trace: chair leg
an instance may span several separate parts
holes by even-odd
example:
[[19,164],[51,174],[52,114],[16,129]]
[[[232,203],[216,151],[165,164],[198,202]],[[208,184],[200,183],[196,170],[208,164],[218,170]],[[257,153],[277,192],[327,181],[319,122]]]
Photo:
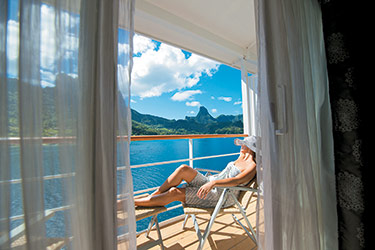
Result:
[[146,233],[146,236],[147,238],[155,222],[156,219],[157,221],[157,216],[155,215],[153,215],[150,222],[149,223]]
[[199,243],[200,242],[202,238],[202,234],[199,228],[199,226],[195,215],[193,214],[191,214],[191,215],[193,222],[194,227],[198,238],[199,239]]
[[232,214],[233,221],[238,224],[238,220],[234,214]]
[[158,222],[157,215],[154,215],[151,220],[149,226],[148,231],[146,231],[146,237],[148,237],[149,232],[153,226],[154,222],[155,224],[156,229],[158,236],[158,240],[151,242],[148,243],[144,245],[137,248],[139,250],[145,250],[153,247],[157,245],[160,245],[161,249],[164,250],[164,246],[161,234],[160,227]]
[[184,220],[182,227],[182,229],[185,229],[185,226],[189,216],[190,215],[186,214]]
[[156,216],[155,222],[157,230],[157,233],[159,238],[161,249],[164,250],[164,247],[162,238],[160,229],[157,217]]
[[241,206],[240,210],[242,215],[246,222],[248,226],[248,227],[252,233],[253,237],[252,237],[249,235],[255,243],[256,245],[257,243],[256,235],[252,226],[247,217],[245,212]]
[[[230,193],[235,202],[248,226],[252,233],[252,236],[248,231],[238,219],[237,220],[237,221],[243,228],[248,235],[254,242],[256,244],[257,244],[256,235],[252,226],[247,217],[246,213],[241,205],[236,198],[232,193]],[[232,216],[236,217],[233,215],[232,215]]]
[[254,238],[255,234],[251,225],[248,224],[248,226],[253,234],[251,234],[248,230],[235,215],[232,214],[233,217],[239,225],[243,228],[246,233],[253,241],[257,246],[257,244],[255,236]]
[[208,224],[203,235],[202,239],[200,240],[199,249],[203,249],[203,247],[207,239],[213,224],[224,202],[228,189],[224,189],[222,194],[216,206]]
[[194,214],[190,214],[192,218],[194,227],[199,241],[199,245],[197,249],[202,250],[205,243],[207,239],[215,219],[217,216],[223,204],[228,190],[226,189],[225,188],[215,208],[213,214],[212,212],[211,217],[203,235],[202,234],[199,228],[198,221],[197,223],[196,217]]

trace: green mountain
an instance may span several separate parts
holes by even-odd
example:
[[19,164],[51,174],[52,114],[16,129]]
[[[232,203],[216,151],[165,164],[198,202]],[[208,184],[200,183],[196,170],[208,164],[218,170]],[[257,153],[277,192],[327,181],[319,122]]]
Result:
[[[40,91],[42,106],[41,114],[42,116],[41,128],[43,136],[56,136],[58,132],[57,127],[57,123],[55,97],[55,88],[48,87],[44,88],[40,88],[35,86],[29,85],[28,91]],[[8,103],[7,101],[8,107],[7,106],[8,114],[8,126],[9,136],[14,137],[19,137],[19,120],[18,122],[19,114],[19,102],[18,79],[7,78]],[[29,93],[23,93],[26,95]]]
[[[242,115],[221,115],[216,118],[212,117],[206,108],[201,106],[197,116],[187,116],[183,119],[176,120],[174,119],[169,119],[147,114],[142,114],[133,109],[131,110],[132,120],[132,135],[152,135],[175,134],[220,134],[243,133],[243,126]],[[78,112],[73,108],[78,100],[78,95],[72,91],[76,81],[68,75],[62,74],[58,76],[57,80],[65,84],[59,84],[55,87],[48,87],[42,88],[30,86],[30,91],[37,91],[41,91],[42,104],[42,119],[41,128],[43,136],[58,136],[58,130],[56,112],[56,106],[59,101],[56,97],[56,91],[59,91],[60,98],[64,98],[63,102],[72,107],[67,107],[64,120],[65,134],[70,135],[75,128],[69,126],[75,126],[75,122],[67,118],[73,119],[78,116]],[[8,103],[8,118],[9,136],[19,137],[18,108],[18,100],[19,96],[17,79],[7,79]],[[34,90],[31,88],[38,88]]]
[[204,106],[201,106],[199,111],[197,115],[198,116],[192,117],[187,116],[186,115],[185,120],[189,121],[193,121],[199,123],[205,124],[212,123],[216,122],[216,119],[211,116],[208,111]]
[[195,117],[187,116],[183,119],[177,120],[172,119],[172,120],[156,116],[146,114],[142,114],[132,109],[133,130],[132,134],[134,135],[179,134],[222,134],[243,133],[243,126],[242,115],[220,115],[219,117],[215,118],[211,116],[205,107],[201,106],[199,112]]

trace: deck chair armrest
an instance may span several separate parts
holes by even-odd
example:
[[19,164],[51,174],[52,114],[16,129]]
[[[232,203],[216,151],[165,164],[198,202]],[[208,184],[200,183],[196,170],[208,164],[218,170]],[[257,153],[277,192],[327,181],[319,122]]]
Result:
[[251,188],[238,186],[229,186],[225,187],[217,187],[215,188],[223,189],[236,190],[243,191],[258,192],[258,189]]

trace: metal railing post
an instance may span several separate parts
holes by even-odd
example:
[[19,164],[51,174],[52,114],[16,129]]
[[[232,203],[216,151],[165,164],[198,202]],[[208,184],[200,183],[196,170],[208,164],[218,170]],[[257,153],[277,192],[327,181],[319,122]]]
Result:
[[193,139],[190,138],[189,141],[189,163],[190,167],[194,168],[193,167]]

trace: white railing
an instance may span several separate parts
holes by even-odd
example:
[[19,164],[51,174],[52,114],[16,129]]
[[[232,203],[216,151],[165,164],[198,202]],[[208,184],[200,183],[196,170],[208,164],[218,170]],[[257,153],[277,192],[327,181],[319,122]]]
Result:
[[[247,134],[216,134],[214,135],[161,135],[139,136],[132,136],[130,141],[145,141],[164,140],[189,139],[189,158],[183,159],[150,163],[134,165],[130,165],[131,169],[153,166],[184,162],[189,162],[190,167],[193,167],[193,163],[195,160],[199,160],[223,157],[237,155],[240,153],[234,153],[215,155],[199,157],[193,158],[193,139],[221,138],[247,137]],[[75,139],[74,137],[44,137],[40,138],[37,138],[37,140],[42,140],[43,145],[44,144],[74,143]],[[76,176],[74,172],[66,173],[53,175],[43,176],[42,179],[45,180],[59,179],[72,177]],[[22,183],[22,179],[13,179],[11,180],[4,180],[0,181],[0,184],[17,184]],[[48,209],[48,211],[54,212],[68,210],[73,206],[71,205],[64,206]],[[152,191],[157,189],[159,187],[152,187],[146,189],[135,191],[134,195],[145,193]],[[2,138],[0,141],[8,140],[12,144],[19,144],[20,140],[19,138]],[[10,219],[12,221],[21,219],[25,216],[21,215],[11,216]],[[167,212],[168,211],[181,207],[183,205],[177,205],[172,207],[167,208]],[[124,170],[128,166],[121,166],[117,167],[118,171]],[[119,137],[118,140],[124,139],[125,138]],[[118,194],[118,198],[122,197]]]

